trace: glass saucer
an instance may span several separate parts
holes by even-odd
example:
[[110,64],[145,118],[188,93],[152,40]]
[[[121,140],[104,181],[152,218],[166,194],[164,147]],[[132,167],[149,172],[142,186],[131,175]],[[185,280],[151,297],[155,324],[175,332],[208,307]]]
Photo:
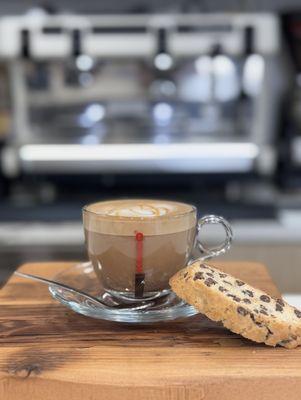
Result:
[[191,316],[197,314],[197,310],[180,299],[173,293],[169,293],[165,296],[155,300],[143,301],[139,303],[130,303],[126,305],[118,304],[115,297],[106,292],[98,281],[91,263],[85,262],[76,264],[53,277],[53,280],[65,284],[95,297],[102,301],[104,304],[89,301],[85,301],[79,296],[72,296],[65,290],[49,284],[49,290],[53,297],[61,303],[76,312],[93,318],[119,322],[132,323],[147,323],[171,320]]

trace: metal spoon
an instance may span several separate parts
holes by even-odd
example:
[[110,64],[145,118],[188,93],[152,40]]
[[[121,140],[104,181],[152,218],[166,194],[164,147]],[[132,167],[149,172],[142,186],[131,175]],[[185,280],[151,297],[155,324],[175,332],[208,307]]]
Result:
[[143,310],[150,307],[155,303],[151,302],[148,302],[144,304],[140,305],[136,307],[130,307],[116,303],[112,301],[111,305],[105,303],[98,298],[76,289],[65,284],[61,283],[34,275],[20,272],[15,270],[14,274],[20,277],[40,282],[45,284],[49,286],[50,285],[55,286],[61,291],[66,293],[67,291],[69,297],[68,301],[74,301],[77,303],[83,303],[90,307],[93,306],[99,307],[99,305],[108,309],[116,308],[123,309],[128,311]]

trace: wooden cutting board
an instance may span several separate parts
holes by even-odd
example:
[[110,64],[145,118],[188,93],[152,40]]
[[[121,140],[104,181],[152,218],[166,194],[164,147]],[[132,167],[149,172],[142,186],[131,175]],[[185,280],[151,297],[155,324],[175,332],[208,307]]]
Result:
[[[290,350],[282,348],[270,348],[264,345],[255,344],[228,331],[200,315],[186,320],[145,326],[133,326],[96,320],[76,314],[53,300],[45,286],[13,276],[0,292],[0,400],[7,400],[118,400],[178,399],[193,400],[280,399],[301,400],[301,348]],[[218,262],[221,268],[275,296],[279,294],[265,267],[257,263],[243,262]],[[62,269],[69,267],[70,263],[38,263],[21,266],[20,271],[51,277]]]

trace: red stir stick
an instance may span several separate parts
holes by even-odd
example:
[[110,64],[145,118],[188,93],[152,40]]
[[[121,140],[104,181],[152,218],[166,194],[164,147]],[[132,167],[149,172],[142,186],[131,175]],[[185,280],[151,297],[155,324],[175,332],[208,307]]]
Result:
[[136,237],[135,235],[136,243],[136,263],[135,284],[135,297],[137,298],[141,298],[143,297],[145,282],[145,275],[143,271],[143,243],[144,237],[143,233],[139,232],[136,232]]

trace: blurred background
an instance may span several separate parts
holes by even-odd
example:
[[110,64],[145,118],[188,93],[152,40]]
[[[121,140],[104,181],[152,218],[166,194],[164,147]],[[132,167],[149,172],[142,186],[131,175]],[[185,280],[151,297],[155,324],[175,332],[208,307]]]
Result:
[[[75,2],[65,0],[40,3],[34,1],[2,0],[0,14],[0,277],[2,281],[20,264],[28,260],[81,260],[86,258],[81,222],[81,207],[87,203],[103,199],[129,197],[156,197],[190,202],[197,206],[201,215],[212,213],[224,215],[233,224],[235,236],[233,248],[226,258],[258,260],[265,263],[282,292],[293,295],[301,292],[301,9],[299,1],[245,1],[157,0],[152,2],[140,0]],[[217,241],[217,232],[207,229],[207,241]]]

